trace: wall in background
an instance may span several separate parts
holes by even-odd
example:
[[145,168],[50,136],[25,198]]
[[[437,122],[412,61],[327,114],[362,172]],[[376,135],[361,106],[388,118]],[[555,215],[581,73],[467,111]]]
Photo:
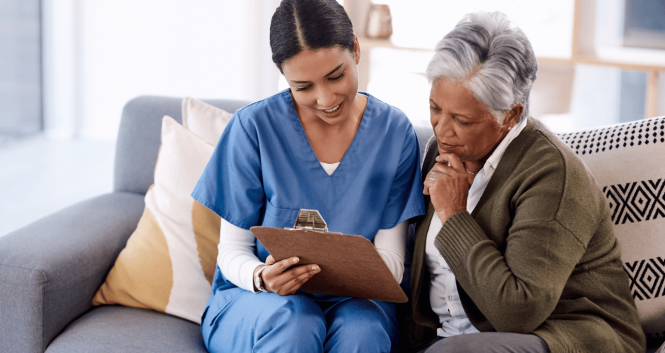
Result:
[[[344,0],[345,7],[350,14],[357,33],[361,34],[360,40],[362,55],[359,67],[361,88],[402,109],[415,125],[430,126],[427,99],[430,87],[423,75],[435,45],[465,14],[481,10],[503,12],[523,30],[532,44],[540,67],[530,97],[530,115],[542,120],[553,130],[559,132],[665,115],[665,51],[653,49],[665,47],[663,27],[665,12],[653,10],[656,3],[659,10],[664,6],[662,0],[567,0],[556,2],[537,2],[526,0],[472,0],[461,2],[426,0]],[[388,39],[362,37],[371,3],[385,3],[391,7],[393,35]],[[649,19],[636,24],[650,31],[652,35],[639,34],[642,44],[627,43],[628,22],[624,22],[628,4],[643,6],[639,13],[649,13]]]
[[[277,91],[279,73],[272,63],[268,39],[270,17],[280,0],[193,0],[119,0],[111,2],[100,0],[43,0],[45,124],[49,134],[63,137],[76,136],[114,141],[122,107],[129,99],[142,94],[181,96],[187,95],[202,98],[224,97],[253,100],[265,97]],[[405,110],[415,124],[427,124],[428,112],[426,101],[429,86],[422,76],[427,61],[427,51],[416,51],[408,58],[397,49],[404,47],[429,48],[465,13],[482,8],[503,10],[510,14],[532,39],[537,55],[545,56],[533,94],[532,112],[537,115],[550,114],[546,120],[563,131],[596,124],[606,124],[640,118],[644,108],[638,109],[646,94],[644,74],[584,62],[580,65],[561,59],[571,55],[573,0],[567,0],[557,5],[549,4],[546,11],[537,11],[529,1],[508,0],[497,3],[487,0],[474,0],[471,4],[448,7],[431,0],[418,0],[406,6],[400,1],[376,0],[390,4],[393,11],[394,33],[387,48],[365,41],[361,43],[365,65],[371,62],[369,92]],[[622,0],[598,0],[598,23],[578,30],[582,33],[589,31],[599,34],[598,43],[617,45],[623,22],[619,20]],[[665,115],[665,90],[659,88],[655,115]],[[548,104],[548,109],[537,110],[543,102]],[[665,84],[662,78],[657,82],[661,87]],[[563,71],[556,68],[563,65],[568,67]]]
[[4,140],[41,131],[42,127],[41,80],[41,46],[40,23],[40,0],[2,0],[0,4],[0,108],[0,146]]
[[178,0],[118,0],[114,1],[94,0],[44,0],[44,28],[45,118],[47,134],[60,137],[80,137],[111,141],[115,139],[123,105],[132,98],[141,95],[191,96],[201,98],[226,98],[255,100],[276,92],[278,73],[271,60],[268,39],[270,17],[279,0],[251,0],[247,1],[213,0],[184,1]]

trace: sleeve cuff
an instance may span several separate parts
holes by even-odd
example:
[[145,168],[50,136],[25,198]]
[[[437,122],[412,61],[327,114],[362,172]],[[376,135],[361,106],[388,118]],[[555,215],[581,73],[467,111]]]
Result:
[[254,291],[254,270],[260,265],[264,265],[264,263],[260,261],[256,260],[257,261],[246,261],[241,267],[241,273],[243,273],[244,280],[242,284],[242,288],[251,292],[258,293],[258,291]]

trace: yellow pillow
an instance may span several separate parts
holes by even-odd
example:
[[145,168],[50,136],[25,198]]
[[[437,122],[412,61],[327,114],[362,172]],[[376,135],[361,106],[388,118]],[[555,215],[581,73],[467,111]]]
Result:
[[170,117],[164,116],[162,126],[162,142],[155,170],[154,183],[146,194],[144,213],[136,229],[129,239],[103,284],[92,299],[92,305],[113,304],[152,309],[170,314],[198,323],[211,292],[211,285],[216,265],[217,249],[219,239],[220,217],[194,200],[190,195],[213,152],[214,147],[183,127]]

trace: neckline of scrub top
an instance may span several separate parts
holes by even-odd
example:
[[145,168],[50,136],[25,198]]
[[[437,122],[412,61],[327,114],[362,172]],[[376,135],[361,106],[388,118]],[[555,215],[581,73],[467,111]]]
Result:
[[332,175],[327,174],[317,157],[310,143],[296,110],[295,103],[290,93],[290,89],[286,89],[285,95],[290,102],[289,107],[291,119],[300,138],[296,143],[299,153],[292,153],[295,160],[301,159],[304,163],[298,163],[299,168],[306,168],[307,172],[303,173],[309,184],[326,207],[332,209],[351,186],[357,174],[350,170],[353,166],[363,166],[367,155],[359,152],[367,142],[364,136],[367,129],[369,112],[373,109],[372,95],[362,92],[357,92],[367,97],[367,103],[357,130],[352,141],[341,160],[338,167]]

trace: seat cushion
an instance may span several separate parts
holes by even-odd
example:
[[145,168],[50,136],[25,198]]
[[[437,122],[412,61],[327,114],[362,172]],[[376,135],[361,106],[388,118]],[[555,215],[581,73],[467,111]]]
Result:
[[110,352],[135,352],[139,353],[158,352],[196,352],[207,353],[200,330],[200,326],[192,322],[169,315],[149,310],[118,306],[101,306],[93,309],[68,325],[62,333],[53,340],[46,350],[47,353]]

